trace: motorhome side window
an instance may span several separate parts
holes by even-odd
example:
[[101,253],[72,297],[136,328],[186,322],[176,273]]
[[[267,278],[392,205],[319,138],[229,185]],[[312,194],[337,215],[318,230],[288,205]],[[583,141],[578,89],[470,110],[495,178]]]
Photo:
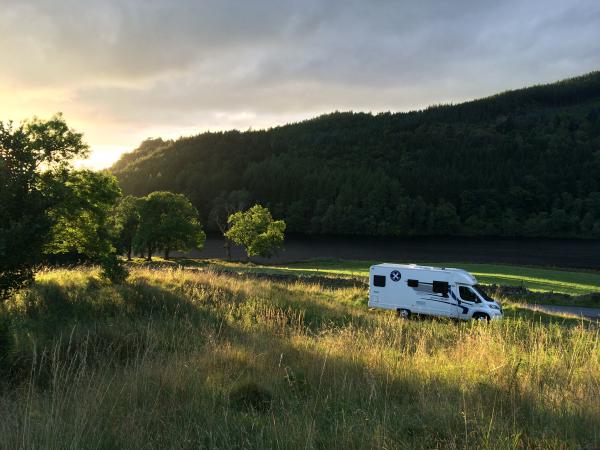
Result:
[[379,287],[385,287],[386,283],[386,276],[378,275],[374,275],[373,278],[373,282],[374,286]]
[[464,286],[460,286],[459,288],[459,292],[461,299],[465,301],[474,302],[478,303],[480,301],[479,299],[473,291],[468,287]]
[[442,281],[433,281],[432,286],[432,290],[434,293],[438,293],[443,295],[445,297],[449,296],[448,295],[448,291],[449,287],[448,282]]

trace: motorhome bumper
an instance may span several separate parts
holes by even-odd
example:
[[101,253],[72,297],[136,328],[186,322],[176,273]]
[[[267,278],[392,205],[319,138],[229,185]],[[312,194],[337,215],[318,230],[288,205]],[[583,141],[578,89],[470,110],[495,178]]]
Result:
[[501,319],[503,316],[503,315],[502,311],[494,310],[493,309],[490,313],[490,319],[493,320]]

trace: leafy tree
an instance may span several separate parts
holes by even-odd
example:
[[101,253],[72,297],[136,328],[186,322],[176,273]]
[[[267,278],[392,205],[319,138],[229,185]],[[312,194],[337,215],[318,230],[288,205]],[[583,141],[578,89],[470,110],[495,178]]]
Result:
[[117,180],[111,175],[105,173],[86,170],[67,172],[59,181],[59,185],[62,190],[62,201],[50,210],[49,214],[54,223],[50,240],[45,249],[49,253],[77,253],[94,260],[98,260],[107,255],[114,252],[109,227],[109,216],[121,193]]
[[270,257],[282,246],[284,239],[284,232],[287,224],[282,220],[273,220],[270,212],[267,208],[257,204],[246,211],[239,211],[231,215],[228,220],[230,227],[225,236],[233,242],[244,247],[249,258],[253,256]]
[[99,263],[101,267],[101,275],[113,283],[123,283],[128,276],[128,272],[116,255],[111,232],[110,219],[112,211],[121,195],[117,180],[111,175],[107,173],[83,170],[66,172],[60,177],[53,180],[56,185],[56,190],[61,192],[62,201],[48,212],[54,223],[45,252],[54,254],[67,253],[82,255],[89,260]]
[[140,223],[134,239],[134,246],[138,249],[147,251],[147,259],[151,260],[152,256],[156,251],[164,250],[164,257],[168,259],[170,251],[176,250],[184,251],[194,247],[202,248],[205,240],[205,234],[198,219],[198,212],[184,195],[169,192],[159,191],[150,194],[139,201],[139,207]]
[[140,222],[139,203],[139,199],[132,196],[125,196],[120,199],[113,211],[112,216],[112,230],[114,237],[114,241],[118,253],[126,253],[128,261],[131,259],[134,241]]
[[[249,205],[250,201],[250,192],[243,190],[236,190],[238,191],[233,191],[228,194],[222,192],[213,202],[213,207],[209,214],[209,222],[214,224],[224,237],[229,227],[228,219],[234,212],[246,209]],[[231,260],[231,251],[229,239],[225,238],[225,242],[224,246],[226,251],[227,258]]]
[[0,298],[6,298],[12,290],[19,288],[32,279],[35,268],[42,260],[43,250],[47,243],[56,220],[49,212],[62,203],[64,192],[57,181],[65,177],[74,158],[86,156],[87,146],[83,141],[82,135],[69,128],[61,115],[58,114],[46,121],[36,118],[23,122],[17,126],[12,122],[0,123]]

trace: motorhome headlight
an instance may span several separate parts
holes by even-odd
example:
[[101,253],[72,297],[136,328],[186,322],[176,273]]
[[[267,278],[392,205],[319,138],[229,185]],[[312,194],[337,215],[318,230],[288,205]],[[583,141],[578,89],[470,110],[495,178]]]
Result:
[[501,310],[500,306],[494,304],[490,304],[489,307],[492,309],[497,310]]

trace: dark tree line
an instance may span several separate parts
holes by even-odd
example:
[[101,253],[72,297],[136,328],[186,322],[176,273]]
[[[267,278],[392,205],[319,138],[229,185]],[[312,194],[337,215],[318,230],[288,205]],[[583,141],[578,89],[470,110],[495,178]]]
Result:
[[220,228],[218,221],[208,219],[222,216],[228,199],[249,204],[259,202],[268,206],[275,216],[282,217],[291,232],[313,233],[407,236],[414,235],[476,235],[499,236],[600,237],[600,71],[586,76],[553,84],[514,91],[463,104],[439,106],[416,112],[391,114],[334,113],[303,122],[262,131],[209,133],[173,141],[147,140],[134,152],[123,157],[112,169],[125,193],[141,196],[156,190],[167,190],[186,194],[212,229]]

